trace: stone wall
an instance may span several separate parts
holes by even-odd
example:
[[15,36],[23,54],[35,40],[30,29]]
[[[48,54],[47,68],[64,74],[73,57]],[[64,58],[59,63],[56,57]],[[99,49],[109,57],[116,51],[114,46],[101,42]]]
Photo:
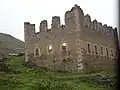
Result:
[[[112,70],[115,63],[114,63],[116,56],[115,52],[116,50],[116,43],[117,41],[116,36],[117,38],[116,31],[112,27],[105,25],[107,24],[101,25],[103,24],[97,21],[98,20],[91,21],[91,17],[88,14],[84,16],[83,10],[78,6],[76,4],[71,10],[66,12],[65,15],[65,25],[61,25],[60,18],[61,17],[57,16],[52,17],[52,25],[51,23],[52,28],[48,29],[47,19],[40,22],[40,32],[36,33],[35,32],[35,24],[31,24],[27,22],[24,23],[25,33],[25,51],[26,61],[30,61],[29,60],[33,61],[36,65],[41,66],[45,66],[51,69],[56,70],[58,69],[71,71],[74,72],[102,70],[107,70],[105,69]],[[62,50],[62,44],[65,43],[66,45],[66,50],[64,53]],[[103,53],[101,56],[101,46],[103,49]],[[90,52],[88,52],[88,45],[89,43]],[[95,46],[97,49],[97,55],[95,52]],[[106,50],[106,49],[108,49],[108,54]],[[112,49],[113,55],[111,52]],[[50,46],[50,50],[48,49]]]

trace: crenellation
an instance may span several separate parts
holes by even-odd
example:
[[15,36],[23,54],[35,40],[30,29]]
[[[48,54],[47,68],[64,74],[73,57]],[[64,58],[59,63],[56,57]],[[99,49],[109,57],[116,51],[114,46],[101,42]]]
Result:
[[67,26],[67,28],[74,30],[76,30],[76,24],[77,26],[76,19],[76,15],[74,11],[67,11],[65,14],[65,26]]
[[25,30],[30,27],[30,22],[24,22],[24,28]]
[[89,16],[88,14],[84,16],[84,23],[85,27],[90,28],[91,26],[90,27],[91,23],[91,19],[90,14]]
[[112,26],[111,29],[111,35],[114,39],[114,30]]
[[72,7],[70,11],[74,11],[76,9],[81,8],[76,4],[75,3],[74,7]]
[[99,28],[100,34],[102,32],[103,28],[102,27],[102,23],[98,24],[100,25]]
[[107,32],[107,24],[104,24],[103,27],[103,35],[106,35],[107,34],[106,30]]
[[71,12],[69,11],[68,10],[65,14],[65,18],[64,21],[65,19],[65,24],[66,26],[70,25],[71,21]]
[[84,16],[84,27],[90,29],[94,30],[95,31],[100,33],[102,37],[103,36],[108,36],[113,37],[114,34],[113,33],[114,31],[112,27],[111,26],[107,26],[107,24],[102,25],[102,23],[97,21],[96,19],[92,21],[91,20],[90,16],[88,14]]
[[97,20],[95,20],[97,19],[93,20],[93,30],[97,31]]
[[46,32],[48,29],[48,25],[47,20],[43,20],[42,22],[41,20],[40,27],[40,32]]
[[117,37],[117,28],[115,26],[114,31],[114,36]]
[[113,35],[113,27],[111,26],[110,25],[111,35]]
[[107,26],[107,24],[102,25],[102,23],[97,21],[96,19],[92,21],[91,20],[90,16],[88,14],[84,16],[84,27],[91,29],[91,28],[96,31],[101,33],[102,36],[108,36],[113,37],[113,32],[114,32],[112,27],[111,26]]
[[31,24],[31,29],[35,30],[35,24]]
[[109,25],[107,28],[107,35],[110,36],[111,36],[111,27]]
[[24,22],[24,30],[25,36],[25,40],[29,38],[29,37],[33,37],[35,34],[35,24],[31,24],[28,22]]
[[115,26],[114,31],[114,41],[116,45],[117,50],[119,47],[119,40],[117,32],[118,34],[117,29]]
[[80,5],[79,7],[76,3],[73,8],[70,10],[73,11],[76,9],[79,9],[80,7]]
[[35,33],[35,24],[30,24],[30,26],[33,36]]
[[102,31],[102,23],[98,22],[97,25],[97,31],[100,32]]
[[51,23],[52,28],[60,28],[61,23],[60,18],[59,16],[53,16],[52,19],[52,25]]
[[29,22],[24,22],[25,25],[26,23],[26,25],[31,23]]
[[82,9],[80,7],[80,5],[79,7],[76,3],[73,8],[72,6],[72,9],[69,11],[74,11],[76,8],[78,10],[80,14],[84,15],[84,13]]

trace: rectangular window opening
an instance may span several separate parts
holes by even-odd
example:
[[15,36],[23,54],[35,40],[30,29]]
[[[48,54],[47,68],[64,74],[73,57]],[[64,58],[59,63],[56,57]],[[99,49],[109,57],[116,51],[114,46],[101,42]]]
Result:
[[98,54],[97,50],[97,46],[95,44],[95,54]]
[[90,44],[88,44],[88,53],[91,53],[90,46]]
[[108,49],[106,49],[106,52],[108,58]]
[[111,56],[113,56],[113,50],[111,50]]
[[101,55],[103,55],[103,47],[101,47]]
[[36,48],[35,51],[35,55],[38,56],[39,56],[39,48]]

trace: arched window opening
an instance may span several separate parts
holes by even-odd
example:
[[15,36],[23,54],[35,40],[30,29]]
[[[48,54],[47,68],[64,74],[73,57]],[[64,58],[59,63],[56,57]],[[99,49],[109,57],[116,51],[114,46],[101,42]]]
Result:
[[67,50],[67,45],[68,44],[64,43],[62,45],[62,52],[66,52]]
[[111,50],[111,55],[113,58],[113,50]]
[[84,68],[83,64],[81,63],[78,64],[78,69],[81,70]]
[[52,45],[49,45],[48,48],[48,53],[51,54],[52,52],[52,48],[53,50]]
[[108,58],[109,53],[108,55],[108,49],[106,49],[106,54]]
[[36,48],[35,51],[35,56],[39,56],[39,48]]

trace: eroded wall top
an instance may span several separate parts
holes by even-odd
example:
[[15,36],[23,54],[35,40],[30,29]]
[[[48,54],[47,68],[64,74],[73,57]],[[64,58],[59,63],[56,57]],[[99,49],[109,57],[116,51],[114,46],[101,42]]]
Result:
[[[114,37],[116,32],[116,30],[114,30],[111,26],[107,26],[107,24],[103,24],[95,19],[96,20],[91,21],[91,19],[90,15],[86,14],[88,15],[84,15],[84,13],[82,9],[80,8],[81,7],[75,4],[73,8],[72,6],[72,9],[68,11],[65,12],[65,18],[64,16],[65,25],[63,25],[61,25],[61,21],[59,16],[53,16],[52,19],[51,29],[48,29],[48,25],[47,20],[45,20],[41,21],[39,28],[40,28],[40,32],[47,32],[45,33],[52,31],[53,29],[60,30],[62,30],[60,29],[64,27],[63,26],[65,27],[63,28],[68,27],[72,28],[73,29],[71,30],[76,29],[76,27],[78,27],[77,29],[79,29],[83,24],[83,28],[84,27],[89,29],[90,27],[90,30],[93,30],[100,33],[102,37],[103,36],[109,36]],[[34,33],[35,33],[35,24],[30,24],[29,22],[25,22],[24,24],[27,29],[30,29],[25,32],[31,34]],[[80,21],[82,18],[83,20],[82,24]],[[78,20],[79,18],[80,20]]]

